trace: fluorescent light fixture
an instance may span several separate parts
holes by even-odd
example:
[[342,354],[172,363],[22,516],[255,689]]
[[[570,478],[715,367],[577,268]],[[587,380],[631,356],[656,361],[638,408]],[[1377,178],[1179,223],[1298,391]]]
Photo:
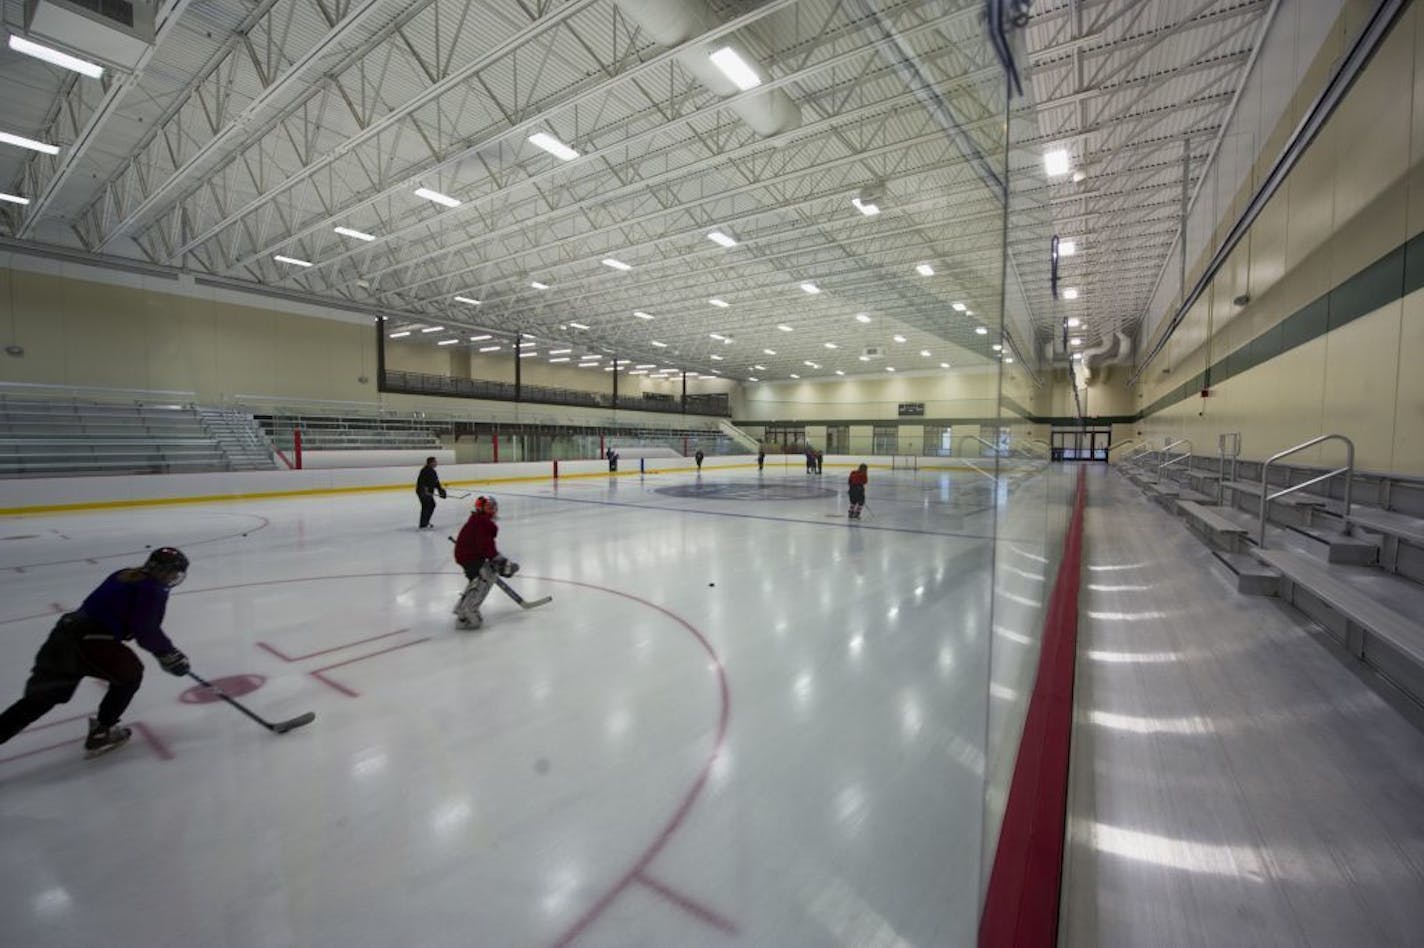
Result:
[[760,380],[756,377],[748,377],[747,381],[752,382],[757,382]]
[[709,333],[709,337],[716,340],[721,341],[725,340],[726,337],[724,335],[717,333]]
[[633,375],[644,375],[648,374],[646,370],[635,370],[628,372],[628,374]]
[[1072,256],[1076,254],[1076,244],[1074,240],[1059,240],[1058,251],[1060,257]]
[[887,372],[894,372],[897,370],[893,367],[887,366],[886,369]]
[[785,332],[792,332],[795,330],[791,327],[785,324],[779,324],[775,327],[779,330]]
[[971,310],[965,309],[964,315],[968,317],[972,317],[975,313]]
[[962,302],[953,302],[951,305],[953,310],[957,312],[965,312],[967,309],[966,305]]
[[948,369],[951,367],[949,363],[941,362],[940,367],[944,369]]
[[652,369],[656,368],[656,364],[636,364],[633,368],[640,369]]
[[631,265],[612,257],[601,260],[602,264],[616,270],[623,271],[628,271],[632,269]]
[[583,330],[587,330],[590,328],[588,325],[577,322],[573,322],[571,321],[568,325],[576,329]]
[[1071,346],[1081,346],[1083,342],[1082,337],[1074,337],[1069,340]]
[[921,350],[920,355],[923,357],[931,357],[931,353],[930,350]]
[[643,311],[634,311],[633,315],[638,318],[646,320],[651,320],[655,318],[652,315]]
[[870,357],[863,355],[859,357],[859,361],[866,362],[870,362]]
[[652,340],[649,345],[660,348],[666,348],[667,344],[663,342]]
[[95,79],[101,78],[104,71],[103,67],[91,62],[34,42],[12,33],[9,38],[9,47],[13,50]]
[[534,357],[538,355],[538,353],[533,351],[528,351],[524,352],[520,352],[517,356],[520,358]]
[[810,360],[804,360],[803,364],[809,367],[816,368],[818,367],[817,364]]
[[403,338],[411,335],[411,330],[404,330],[395,332],[389,334],[389,338]]
[[720,308],[727,308],[730,304],[719,298],[712,298],[708,300],[710,305]]
[[469,305],[473,305],[477,306],[482,304],[480,300],[474,298],[461,295],[457,295],[452,298],[456,301],[461,302]]
[[602,354],[586,354],[581,356],[581,360],[588,361],[602,360]]
[[860,313],[855,316],[855,319],[859,322],[864,323],[868,323],[872,321],[872,317],[864,313]]
[[800,375],[793,373],[791,373],[789,377],[792,379],[800,379]]
[[822,292],[820,288],[810,281],[800,283],[800,288],[805,292],[813,295]]
[[931,264],[924,262],[917,265],[916,268],[917,272],[923,276],[933,276],[935,272]]
[[1070,171],[1070,161],[1068,152],[1062,148],[1044,154],[1044,163],[1045,173],[1049,176],[1060,176],[1066,174]]
[[712,360],[717,361],[722,361],[723,357],[716,354],[712,354],[708,357]]
[[481,334],[483,335],[472,336],[468,338],[468,341],[475,342],[486,341],[492,339],[492,335],[488,334]]
[[564,349],[554,350],[550,350],[549,354],[554,356],[558,355],[562,355],[571,353],[571,349],[566,348]]
[[775,356],[777,352],[768,348],[763,350],[764,354]]
[[835,374],[839,376],[844,376],[845,374],[846,373],[842,370],[835,370]]
[[897,334],[892,337],[896,343],[904,343],[908,340],[903,335]]
[[714,231],[707,234],[708,239],[720,245],[725,248],[730,248],[736,246],[738,242],[731,236],[721,231]]
[[30,204],[30,199],[16,195],[0,192],[0,202],[10,203],[23,206]]
[[436,191],[422,187],[415,189],[415,195],[419,197],[450,208],[457,207],[462,203],[460,200]]
[[280,255],[274,255],[273,259],[278,262],[297,266],[305,268],[313,266],[311,262],[278,254]]
[[540,281],[535,280],[530,283],[530,287],[540,290],[547,290],[550,286]]
[[375,241],[376,237],[368,233],[341,226],[333,228],[334,232],[340,235],[349,237],[367,242]]
[[434,326],[430,327],[427,327],[420,330],[423,333],[432,333],[439,332],[444,330],[444,326]]
[[1081,324],[1081,320],[1076,317],[1070,317],[1066,323],[1069,328],[1078,328]]
[[1014,361],[1013,357],[1009,356],[1004,357],[1004,362],[1007,363],[1012,364]]
[[753,366],[754,369],[760,371],[766,371],[766,366],[764,365],[758,364]]
[[1071,359],[1078,360],[1082,359],[1083,354],[1080,352],[1074,352]]
[[1079,292],[1077,288],[1071,287],[1063,289],[1063,298],[1066,300],[1074,300],[1078,298]]
[[460,341],[457,339],[448,339],[446,340],[441,340],[436,344],[440,346],[452,345],[457,343]]
[[854,197],[851,201],[852,205],[861,213],[866,216],[874,216],[880,214],[880,209],[875,203],[864,202],[858,197]]
[[570,361],[570,358],[566,356],[551,358],[548,361],[551,363],[566,363]]
[[979,335],[988,335],[988,329],[983,326],[977,326],[975,329],[975,333]]
[[530,143],[562,160],[567,161],[579,157],[579,152],[565,144],[553,136],[543,132],[539,132],[527,137]]
[[502,347],[499,345],[492,345],[492,346],[479,347],[479,352],[491,352],[500,350]]
[[762,81],[756,71],[729,46],[725,46],[709,54],[709,58],[716,67],[742,91],[747,91],[760,85]]
[[830,342],[826,342],[822,344],[825,348],[834,350],[840,348],[837,344]]
[[1003,347],[999,344],[995,344],[990,347],[994,351],[1001,351]]
[[1073,172],[1072,179],[1073,183],[1079,183],[1086,179],[1087,176],[1085,172],[1081,170],[1077,170]]

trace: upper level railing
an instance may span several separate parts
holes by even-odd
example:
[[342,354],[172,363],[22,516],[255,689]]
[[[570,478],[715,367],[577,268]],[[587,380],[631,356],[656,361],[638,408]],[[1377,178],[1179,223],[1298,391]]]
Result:
[[[1266,530],[1269,502],[1341,474],[1345,474],[1342,519],[1342,531],[1348,532],[1354,467],[1354,445],[1352,440],[1340,434],[1326,434],[1311,439],[1271,456],[1263,463],[1261,473],[1261,494],[1257,542],[1260,549],[1265,549]],[[1347,451],[1346,465],[1275,492],[1269,492],[1269,470],[1272,463],[1310,447],[1332,440],[1338,440],[1345,443]]]
[[429,395],[549,404],[730,417],[730,398],[726,393],[690,394],[684,399],[671,395],[654,397],[656,393],[642,393],[638,396],[620,395],[616,398],[611,394],[545,386],[463,378],[397,370],[386,370],[383,387],[385,391],[406,394]]

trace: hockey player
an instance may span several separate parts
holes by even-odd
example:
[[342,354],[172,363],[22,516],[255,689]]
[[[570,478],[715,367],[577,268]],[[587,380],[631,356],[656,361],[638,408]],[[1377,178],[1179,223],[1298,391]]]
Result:
[[482,496],[476,500],[472,513],[456,539],[455,558],[469,581],[454,609],[459,629],[479,629],[482,625],[482,617],[479,608],[495,583],[495,576],[507,578],[514,576],[520,566],[499,553],[496,546],[498,504],[494,497]]
[[447,493],[440,481],[436,469],[437,459],[433,456],[427,458],[424,465],[419,473],[415,489],[421,504],[420,529],[432,528],[431,518],[436,507],[434,496],[437,492],[442,499],[447,498]]
[[866,487],[868,480],[868,466],[863,462],[854,470],[850,472],[848,479],[848,489],[850,505],[848,513],[848,517],[852,519],[860,519],[862,509],[865,503]]
[[69,701],[84,676],[106,680],[110,685],[94,717],[90,717],[85,747],[86,757],[94,757],[125,744],[132,730],[119,725],[119,719],[140,687],[143,671],[141,661],[122,643],[131,639],[155,656],[164,670],[178,677],[189,673],[189,662],[161,629],[170,590],[184,580],[189,559],[180,550],[166,547],[155,550],[141,567],[122,569],[110,575],[85,599],[79,610],[62,616],[38,652],[22,698],[0,714],[0,743],[4,743],[57,705]]

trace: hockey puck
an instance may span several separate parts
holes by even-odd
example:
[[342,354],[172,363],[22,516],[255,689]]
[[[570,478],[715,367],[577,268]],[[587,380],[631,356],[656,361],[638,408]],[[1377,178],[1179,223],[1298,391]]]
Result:
[[711,587],[715,587],[715,583],[708,583],[708,586]]
[[549,761],[545,758],[540,758],[535,761],[534,768],[535,772],[541,775],[548,773],[550,766]]

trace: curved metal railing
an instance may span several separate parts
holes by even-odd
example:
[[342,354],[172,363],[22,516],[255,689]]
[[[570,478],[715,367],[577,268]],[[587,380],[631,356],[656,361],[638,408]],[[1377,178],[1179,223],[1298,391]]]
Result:
[[[1354,446],[1352,440],[1341,434],[1327,434],[1314,438],[1271,456],[1262,464],[1261,479],[1261,494],[1257,542],[1260,549],[1264,549],[1269,502],[1341,474],[1345,476],[1342,518],[1343,530],[1348,531],[1354,463]],[[1268,476],[1270,465],[1278,460],[1305,449],[1330,440],[1344,441],[1347,449],[1346,465],[1298,484],[1270,493]]]

